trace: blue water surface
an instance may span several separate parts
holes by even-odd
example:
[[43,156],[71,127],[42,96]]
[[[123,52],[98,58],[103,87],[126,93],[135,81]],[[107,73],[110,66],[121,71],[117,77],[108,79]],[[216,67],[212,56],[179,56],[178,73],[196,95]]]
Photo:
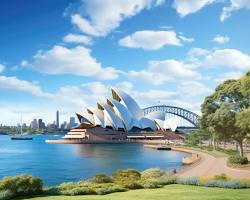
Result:
[[155,167],[159,167],[164,170],[171,170],[180,168],[182,166],[181,159],[187,154],[171,151],[160,151],[143,147],[143,145],[137,144],[46,144],[45,139],[55,139],[63,136],[45,135],[41,135],[33,136],[33,140],[29,141],[25,141],[11,140],[9,136],[0,135],[0,179],[6,176],[10,176],[22,174],[28,174],[43,178],[45,185],[53,185],[68,181],[76,181],[82,178],[88,178],[93,176],[97,173],[104,173],[111,175],[115,170],[122,169],[133,168],[139,170]]

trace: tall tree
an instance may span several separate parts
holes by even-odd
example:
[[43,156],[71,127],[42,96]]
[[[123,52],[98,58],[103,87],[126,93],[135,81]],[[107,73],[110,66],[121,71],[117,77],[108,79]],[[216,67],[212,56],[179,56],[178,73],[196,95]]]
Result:
[[[249,117],[246,110],[250,107],[250,71],[245,76],[238,80],[228,80],[218,86],[213,94],[205,98],[205,100],[201,107],[202,117],[200,121],[201,127],[211,131],[211,129],[214,134],[214,138],[216,137],[220,139],[234,139],[239,144],[240,150],[240,154],[243,155],[243,141],[246,137],[249,132],[247,128],[247,120],[244,121],[243,118],[245,117]],[[249,122],[250,118],[248,118]]]
[[243,155],[243,140],[250,134],[250,108],[249,108],[239,112],[236,116],[236,125],[239,129],[238,134],[234,135],[236,141],[237,140],[239,143],[240,147],[242,147],[240,150],[241,155]]
[[219,109],[217,109],[215,113],[213,115],[210,126],[212,126],[216,133],[217,133],[217,137],[220,141],[224,141],[224,143],[233,136],[237,129],[235,122],[236,121],[235,112],[231,109],[233,108],[232,104],[228,103],[222,103]]

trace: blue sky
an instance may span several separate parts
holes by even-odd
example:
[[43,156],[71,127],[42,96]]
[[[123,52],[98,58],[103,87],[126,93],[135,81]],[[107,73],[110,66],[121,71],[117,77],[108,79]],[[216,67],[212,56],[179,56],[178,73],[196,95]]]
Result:
[[219,83],[226,79],[239,77],[250,69],[250,0],[113,0],[22,0],[3,0],[0,4],[0,110],[0,124],[15,125],[22,114],[24,122],[28,123],[34,118],[43,118],[47,122],[53,122],[57,108],[61,111],[62,120],[66,120],[76,112],[80,112],[87,106],[95,106],[95,101],[109,95],[109,86],[116,86],[130,93],[142,107],[158,104],[164,104],[180,106],[199,113],[200,106],[205,96],[209,95]]

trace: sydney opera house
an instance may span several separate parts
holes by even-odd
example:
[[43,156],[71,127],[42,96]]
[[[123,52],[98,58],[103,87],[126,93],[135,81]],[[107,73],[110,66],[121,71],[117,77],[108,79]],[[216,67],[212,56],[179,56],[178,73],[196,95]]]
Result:
[[81,113],[76,114],[79,121],[80,125],[71,130],[68,134],[64,136],[64,140],[78,141],[81,140],[82,142],[95,141],[122,141],[132,139],[160,139],[165,137],[163,133],[167,131],[173,134],[176,130],[177,127],[180,120],[179,118],[167,118],[165,111],[158,111],[152,112],[148,114],[144,114],[143,110],[132,97],[123,91],[117,88],[111,87],[111,97],[105,97],[102,101],[98,101],[95,108],[87,108]]
[[90,126],[109,128],[114,130],[128,132],[147,131],[151,131],[171,129],[173,131],[175,131],[180,120],[176,118],[168,119],[165,118],[165,112],[161,111],[154,112],[144,116],[143,110],[139,106],[134,99],[123,91],[119,89],[115,88],[111,88],[111,98],[107,97],[101,102],[97,102],[96,108],[88,108],[81,114],[76,114],[81,124],[81,126],[86,128]]

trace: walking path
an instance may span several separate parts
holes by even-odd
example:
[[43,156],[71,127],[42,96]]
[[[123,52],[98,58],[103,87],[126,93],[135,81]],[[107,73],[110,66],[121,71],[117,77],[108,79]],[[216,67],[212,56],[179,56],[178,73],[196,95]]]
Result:
[[177,176],[185,178],[188,177],[192,177],[197,176],[195,177],[208,176],[212,176],[217,175],[223,173],[234,178],[250,178],[250,170],[229,168],[227,165],[227,157],[215,157],[206,153],[201,152],[192,150],[187,150],[193,153],[199,154],[201,158],[198,162],[185,168],[177,173]]

